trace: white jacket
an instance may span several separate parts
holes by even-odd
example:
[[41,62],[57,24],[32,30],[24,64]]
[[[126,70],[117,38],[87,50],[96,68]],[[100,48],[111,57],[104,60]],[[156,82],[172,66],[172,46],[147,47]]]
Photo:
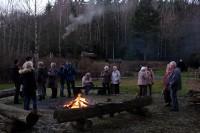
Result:
[[120,84],[121,75],[120,74],[119,70],[114,71],[112,72],[111,81],[112,84]]

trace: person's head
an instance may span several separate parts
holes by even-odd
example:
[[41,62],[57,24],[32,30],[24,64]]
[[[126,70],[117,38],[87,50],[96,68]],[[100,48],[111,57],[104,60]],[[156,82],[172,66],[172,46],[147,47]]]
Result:
[[146,70],[151,70],[151,67],[149,66],[145,67],[148,69]]
[[180,58],[179,62],[183,62],[182,58],[181,60]]
[[54,69],[56,68],[56,63],[55,62],[51,62],[50,67]]
[[15,65],[18,65],[19,63],[18,59],[15,59],[14,62]]
[[170,67],[171,70],[175,69],[177,65],[175,61],[172,61],[169,63]]
[[44,68],[44,62],[40,61],[38,63],[38,68]]
[[31,61],[27,61],[25,67],[27,69],[33,69],[33,62]]
[[84,75],[89,78],[90,76],[91,78],[91,73],[89,72],[88,72]]
[[109,70],[109,66],[105,65],[107,66],[104,66],[104,71],[108,71]]
[[147,69],[147,67],[143,66],[142,66],[140,70],[140,71],[145,72]]
[[29,56],[24,59],[27,61],[32,61],[32,57]]
[[113,71],[114,71],[118,70],[117,66],[113,66]]

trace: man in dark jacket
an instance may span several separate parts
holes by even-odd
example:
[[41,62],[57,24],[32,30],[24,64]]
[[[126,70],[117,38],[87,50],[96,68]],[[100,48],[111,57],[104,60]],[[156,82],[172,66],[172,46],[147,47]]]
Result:
[[177,91],[181,89],[181,72],[179,68],[177,67],[176,66],[176,62],[172,61],[171,63],[170,61],[170,66],[172,70],[172,72],[170,76],[169,77],[169,82],[168,80],[170,91],[170,93],[172,101],[172,107],[171,111],[175,111],[178,112],[179,110],[177,95]]
[[65,65],[64,71],[65,75],[66,83],[67,83],[68,97],[71,97],[71,88],[73,91],[73,93],[75,97],[77,96],[80,91],[81,90],[76,90],[75,87],[75,78],[76,72],[72,64],[70,63],[72,62],[67,62]]
[[12,69],[12,79],[15,85],[15,91],[14,100],[14,104],[18,104],[19,102],[19,97],[20,91],[21,81],[19,71],[19,62],[20,61],[16,60],[14,61],[14,65]]
[[58,75],[60,79],[60,96],[63,97],[64,97],[64,89],[65,79],[64,68],[64,64],[62,64],[60,68],[59,67]]

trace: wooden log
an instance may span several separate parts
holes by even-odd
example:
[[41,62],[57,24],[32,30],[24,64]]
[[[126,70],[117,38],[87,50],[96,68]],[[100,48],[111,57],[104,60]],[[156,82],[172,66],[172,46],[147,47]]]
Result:
[[35,113],[30,111],[26,111],[22,109],[21,109],[11,106],[0,103],[0,114],[5,117],[6,117],[10,120],[8,124],[8,127],[10,131],[9,132],[17,131],[21,131],[29,129],[35,125],[39,118],[39,117],[40,116]]
[[8,89],[0,91],[0,98],[6,98],[4,97],[14,96],[15,92],[15,88],[10,88],[12,89]]
[[119,103],[115,103],[101,104],[103,105],[99,104],[93,106],[85,107],[87,108],[71,109],[58,109],[54,111],[54,119],[55,119],[60,123],[64,122],[68,122],[80,120],[85,119],[102,116],[107,114],[112,115],[115,113],[117,113],[125,111],[130,112],[135,109],[141,109],[145,106],[150,105],[152,102],[152,98],[150,97],[139,97],[141,98],[136,98],[133,100],[123,102]]

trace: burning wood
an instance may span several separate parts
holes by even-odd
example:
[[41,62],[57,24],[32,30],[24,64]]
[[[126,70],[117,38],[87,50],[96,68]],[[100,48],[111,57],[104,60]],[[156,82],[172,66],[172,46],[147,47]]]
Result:
[[64,108],[71,109],[80,108],[84,108],[88,107],[89,103],[86,99],[87,98],[84,98],[80,95],[82,94],[78,94],[77,98],[67,104],[64,105]]
[[[79,106],[79,103],[81,102],[75,102],[77,106],[75,108],[69,107],[74,104],[74,101],[73,101],[66,105],[64,105],[64,108],[55,110],[54,113],[54,119],[56,119],[59,123],[66,122],[70,122],[74,121],[85,120],[89,118],[98,117],[105,115],[109,114],[108,115],[112,116],[116,113],[122,112],[125,111],[132,113],[137,112],[138,110],[142,111],[144,107],[145,106],[150,105],[152,102],[152,98],[150,97],[142,97],[131,100],[119,103],[115,103],[99,104],[88,106],[90,104],[85,104],[85,106]],[[83,108],[80,108],[81,107]]]

